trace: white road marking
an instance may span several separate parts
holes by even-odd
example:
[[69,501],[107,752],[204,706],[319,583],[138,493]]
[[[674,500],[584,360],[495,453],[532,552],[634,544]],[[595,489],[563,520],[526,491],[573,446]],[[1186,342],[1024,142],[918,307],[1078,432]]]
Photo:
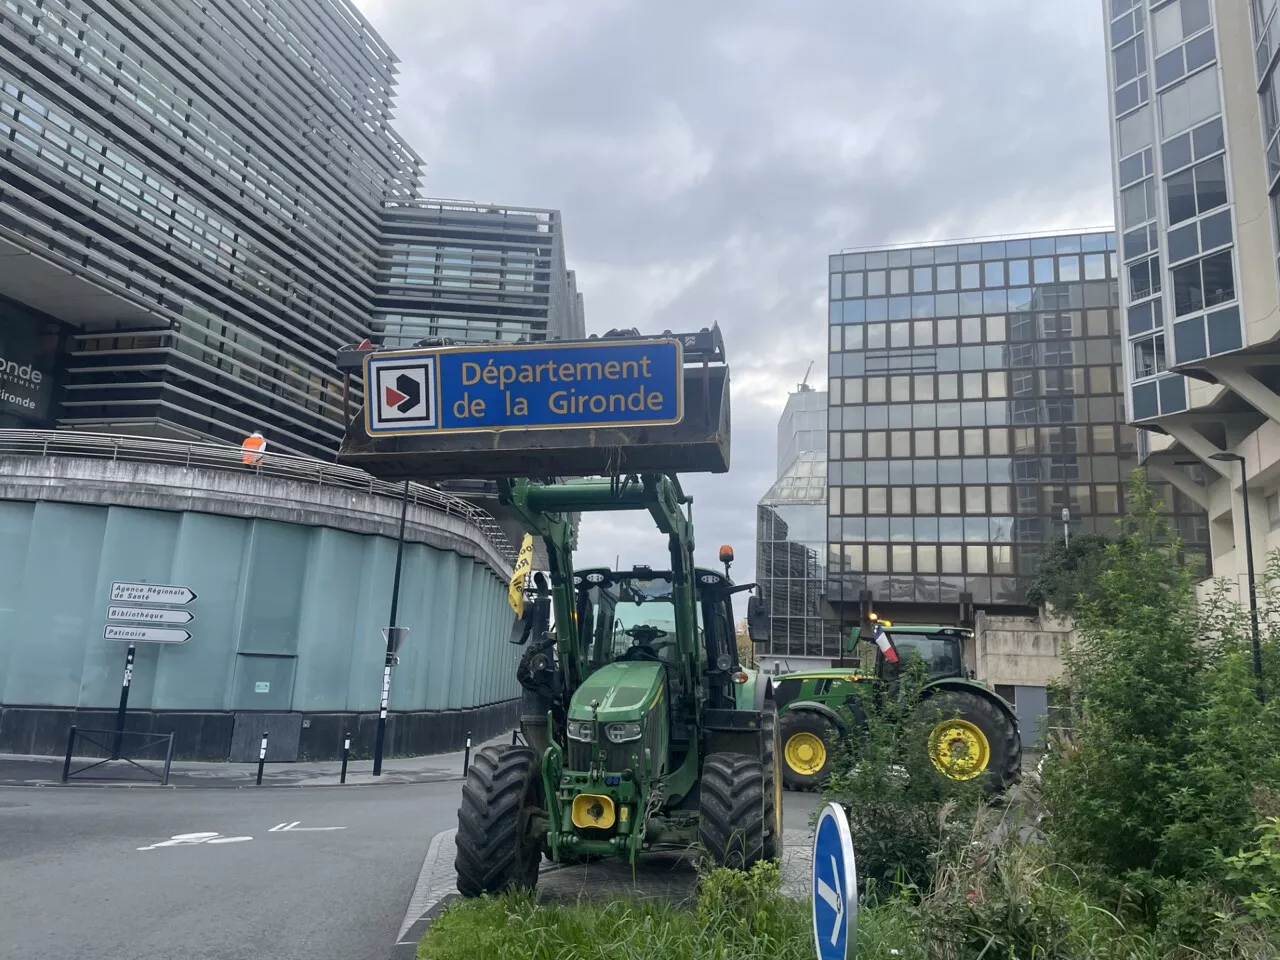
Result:
[[162,847],[198,844],[202,843],[219,844],[250,841],[254,838],[248,836],[232,837],[225,837],[216,832],[197,832],[177,835],[166,840],[147,846],[136,848],[140,851],[153,850]]
[[327,831],[346,829],[346,826],[314,827],[306,827],[298,826],[302,821],[292,821],[278,824],[270,828],[268,832],[280,832]]

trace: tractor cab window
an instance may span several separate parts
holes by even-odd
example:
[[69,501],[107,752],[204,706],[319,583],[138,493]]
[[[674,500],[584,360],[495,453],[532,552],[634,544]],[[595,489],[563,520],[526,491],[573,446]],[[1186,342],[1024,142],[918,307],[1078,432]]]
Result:
[[922,658],[932,676],[953,676],[962,675],[963,669],[959,644],[956,638],[936,635],[925,635],[887,631],[903,665],[907,661],[908,657],[914,655]]
[[[613,659],[617,659],[636,647],[644,647],[656,654],[663,662],[677,663],[676,616],[669,582],[661,579],[648,580],[630,579],[617,584],[616,605],[613,610]],[[699,607],[696,616],[697,635],[696,642],[702,643],[703,621],[702,612]]]

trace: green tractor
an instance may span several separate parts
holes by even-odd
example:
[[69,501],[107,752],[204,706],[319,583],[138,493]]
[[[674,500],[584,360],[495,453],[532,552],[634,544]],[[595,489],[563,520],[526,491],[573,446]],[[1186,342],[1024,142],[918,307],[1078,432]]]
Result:
[[[504,495],[548,545],[550,584],[539,583],[513,638],[529,645],[517,673],[523,689],[521,728],[525,744],[486,747],[476,756],[464,787],[456,842],[458,890],[471,896],[535,884],[542,856],[561,863],[617,855],[633,862],[645,849],[699,845],[716,864],[743,869],[781,855],[781,776],[776,712],[767,682],[738,663],[731,598],[755,584],[734,585],[727,574],[732,552],[724,548],[725,574],[693,565],[693,526],[682,507],[690,503],[674,477],[646,476],[618,485],[606,480],[573,480],[551,485],[524,480],[504,484]],[[572,569],[566,513],[596,510],[649,509],[670,542],[670,569]],[[751,597],[749,616],[759,622],[757,598]]]
[[912,657],[923,659],[929,673],[920,708],[928,718],[939,718],[929,734],[929,757],[941,776],[967,781],[982,777],[988,793],[999,794],[1020,779],[1022,748],[1018,719],[1013,707],[986,685],[967,675],[963,666],[964,643],[973,641],[972,628],[942,625],[895,625],[872,614],[851,638],[851,647],[859,636],[876,644],[874,668],[871,672],[839,667],[779,675],[771,679],[780,715],[784,784],[789,790],[818,790],[831,774],[833,741],[851,735],[864,720],[856,691],[864,684],[876,684],[892,694],[903,666]]
[[[481,345],[423,344],[413,350],[374,352],[367,343],[339,354],[339,369],[361,372],[378,399],[350,422],[338,460],[387,479],[492,481],[504,508],[546,546],[547,570],[526,587],[520,566],[512,580],[513,642],[525,646],[516,673],[522,689],[521,743],[481,748],[463,786],[456,841],[457,887],[465,897],[535,886],[542,862],[573,863],[608,857],[634,861],[648,849],[700,847],[713,863],[739,869],[782,856],[782,779],[777,714],[770,685],[738,662],[732,597],[755,587],[730,580],[731,548],[721,548],[722,573],[695,565],[691,499],[683,492],[677,473],[728,471],[729,387],[720,332],[714,329],[650,338],[626,330],[585,341]],[[574,516],[597,511],[645,511],[668,541],[667,569],[574,569]],[[767,638],[767,619],[758,590],[748,601],[747,619],[754,642]],[[476,427],[479,416],[493,418],[494,428]],[[538,429],[514,428],[536,416]],[[657,411],[647,422],[634,413]]]

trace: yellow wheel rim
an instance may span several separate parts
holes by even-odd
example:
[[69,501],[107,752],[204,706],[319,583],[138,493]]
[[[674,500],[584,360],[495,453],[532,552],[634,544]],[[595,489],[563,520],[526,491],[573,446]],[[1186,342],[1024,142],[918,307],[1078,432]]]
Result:
[[940,722],[930,734],[929,749],[931,760],[939,772],[951,779],[964,781],[973,779],[986,771],[990,762],[990,745],[984,733],[975,725],[960,718]]
[[793,734],[787,741],[784,750],[785,759],[789,768],[802,775],[809,776],[818,773],[826,763],[827,754],[826,747],[821,738],[814,734],[806,732]]

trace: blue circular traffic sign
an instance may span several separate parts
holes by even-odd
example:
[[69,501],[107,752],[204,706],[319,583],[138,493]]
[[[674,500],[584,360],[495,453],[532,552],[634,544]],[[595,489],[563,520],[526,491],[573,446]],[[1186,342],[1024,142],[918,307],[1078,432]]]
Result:
[[820,814],[813,841],[812,892],[813,927],[818,960],[852,960],[856,951],[857,908],[857,883],[855,857],[848,823],[843,807],[829,802]]

